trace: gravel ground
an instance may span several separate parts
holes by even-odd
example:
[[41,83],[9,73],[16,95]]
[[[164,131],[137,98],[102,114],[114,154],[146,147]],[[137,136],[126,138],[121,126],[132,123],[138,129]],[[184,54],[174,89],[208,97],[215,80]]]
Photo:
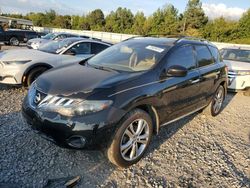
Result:
[[226,99],[225,107],[222,113],[218,116],[213,118],[200,114],[195,114],[176,122],[162,128],[159,135],[155,136],[149,149],[145,157],[137,164],[127,169],[119,169],[109,163],[104,154],[100,151],[79,151],[61,148],[45,140],[31,130],[29,126],[23,120],[20,112],[22,100],[27,92],[26,90],[22,88],[0,85],[0,187],[6,184],[18,187],[60,187],[68,179],[80,175],[81,179],[77,187],[188,187],[249,187],[250,183],[250,107],[250,97],[245,96],[240,93],[236,94],[229,93]]

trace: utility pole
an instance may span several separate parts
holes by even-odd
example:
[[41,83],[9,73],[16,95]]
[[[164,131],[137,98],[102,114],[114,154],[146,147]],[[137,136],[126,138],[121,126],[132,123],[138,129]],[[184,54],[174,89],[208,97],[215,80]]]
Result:
[[184,18],[183,29],[182,33],[184,34],[182,35],[185,35],[186,25],[187,18]]

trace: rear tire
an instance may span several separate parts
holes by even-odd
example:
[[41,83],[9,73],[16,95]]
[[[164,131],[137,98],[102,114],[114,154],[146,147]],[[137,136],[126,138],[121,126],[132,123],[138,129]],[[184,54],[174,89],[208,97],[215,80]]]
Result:
[[9,44],[12,46],[17,46],[21,43],[20,42],[16,37],[11,37],[9,41]]
[[26,83],[26,85],[29,87],[38,77],[39,76],[47,70],[49,70],[45,67],[38,67],[33,69],[29,72]]
[[114,164],[119,167],[127,167],[136,163],[142,158],[146,151],[150,143],[152,137],[153,131],[152,119],[146,112],[140,109],[135,109],[130,112],[122,119],[118,129],[115,134],[112,141],[107,150],[108,159]]
[[250,88],[247,89],[247,90],[242,93],[246,96],[250,96]]
[[211,101],[207,107],[203,110],[203,114],[212,116],[216,116],[222,111],[223,103],[223,102],[225,98],[225,90],[223,86],[221,84],[217,89]]

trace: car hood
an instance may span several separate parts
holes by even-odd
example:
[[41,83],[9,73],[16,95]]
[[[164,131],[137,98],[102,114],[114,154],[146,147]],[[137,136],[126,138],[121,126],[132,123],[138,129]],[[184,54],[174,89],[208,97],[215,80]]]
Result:
[[229,60],[224,60],[224,61],[228,67],[230,71],[231,70],[250,70],[250,63],[246,62],[242,62]]
[[91,94],[95,90],[102,89],[112,87],[114,83],[118,83],[123,81],[127,81],[134,77],[138,75],[138,73],[119,73],[115,71],[110,71],[102,70],[91,67],[78,64],[67,66],[57,68],[49,71],[43,74],[36,80],[36,84],[37,88],[43,92],[48,94],[55,95],[70,96],[70,97],[78,95],[79,97],[79,93],[83,95],[87,94]]
[[30,39],[29,42],[34,43],[44,43],[50,41],[48,39],[36,38],[32,39]]
[[44,52],[38,50],[30,49],[13,49],[11,50],[7,50],[0,53],[0,60],[3,61],[13,61],[30,60],[43,60],[47,58],[52,58],[58,55],[54,54],[52,54]]

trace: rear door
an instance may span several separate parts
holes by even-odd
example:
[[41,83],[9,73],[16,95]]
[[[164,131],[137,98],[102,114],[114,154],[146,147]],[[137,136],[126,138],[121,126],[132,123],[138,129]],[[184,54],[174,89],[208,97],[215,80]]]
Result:
[[106,44],[97,43],[93,42],[92,44],[91,42],[91,54],[94,55],[95,55],[99,53],[109,47],[110,46],[104,45]]
[[214,93],[216,88],[215,87],[217,81],[218,81],[220,73],[220,69],[216,59],[220,57],[213,57],[213,56],[207,45],[195,45],[195,52],[197,60],[198,67],[200,74],[200,83],[199,96],[202,100],[201,101],[201,105],[203,105],[207,104],[207,100],[211,98]]
[[161,117],[163,117],[163,121],[166,122],[170,121],[193,111],[197,109],[197,105],[199,101],[198,95],[199,87],[199,76],[200,78],[199,72],[196,68],[196,61],[194,55],[194,51],[193,46],[189,45],[186,45],[179,47],[173,51],[167,59],[165,69],[168,70],[168,68],[174,65],[180,65],[187,68],[189,73],[184,77],[171,77],[166,79],[166,81],[162,82],[163,87],[164,87],[162,95],[162,104],[164,105],[161,111]]

